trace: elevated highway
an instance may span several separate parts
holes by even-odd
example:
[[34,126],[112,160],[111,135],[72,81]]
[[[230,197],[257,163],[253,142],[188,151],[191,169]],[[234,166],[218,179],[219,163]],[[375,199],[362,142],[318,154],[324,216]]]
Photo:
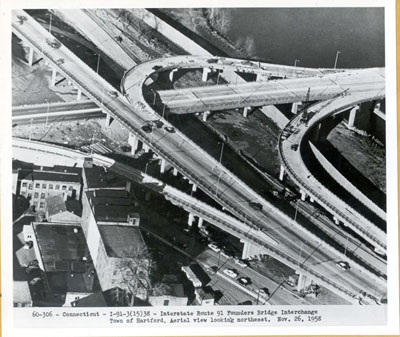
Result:
[[[47,41],[53,37],[23,11],[14,11],[12,20],[13,30],[17,35],[46,57],[57,70],[70,79],[89,97],[105,111],[115,118],[150,147],[159,156],[168,162],[191,181],[212,197],[251,229],[261,229],[265,235],[280,243],[274,246],[264,239],[255,238],[265,251],[285,263],[296,266],[297,270],[310,276],[325,286],[348,299],[358,296],[359,291],[366,291],[378,300],[386,294],[386,282],[382,275],[372,273],[346,255],[330,246],[313,235],[306,229],[269,204],[199,147],[178,131],[174,133],[166,133],[164,129],[155,128],[150,135],[141,129],[145,123],[159,117],[146,102],[143,97],[142,87],[149,75],[155,71],[153,68],[158,62],[151,62],[137,67],[132,70],[129,78],[125,78],[125,86],[129,89],[128,98],[132,99],[132,105],[123,96],[110,94],[114,89],[64,46],[55,49]],[[335,264],[338,260],[348,260],[353,267],[345,272],[337,268]],[[19,24],[18,15],[24,15],[29,18],[23,24]],[[261,205],[261,209],[254,209],[248,205],[255,202]],[[176,63],[172,59],[170,67],[176,67]],[[63,64],[57,61],[63,59]],[[298,255],[301,250],[302,257]]]
[[47,103],[30,105],[14,106],[12,108],[12,122],[19,125],[24,124],[46,122],[46,121],[50,122],[55,120],[80,119],[103,117],[105,116],[101,109],[96,104],[91,101],[74,101],[70,102],[65,102]]
[[279,79],[263,81],[250,82],[242,84],[227,84],[158,91],[161,101],[170,112],[180,114],[229,109],[235,108],[258,107],[267,105],[325,100],[336,97],[348,91],[352,93],[383,89],[385,81],[384,68],[369,68],[371,69],[344,70],[334,73],[319,74],[310,77]]

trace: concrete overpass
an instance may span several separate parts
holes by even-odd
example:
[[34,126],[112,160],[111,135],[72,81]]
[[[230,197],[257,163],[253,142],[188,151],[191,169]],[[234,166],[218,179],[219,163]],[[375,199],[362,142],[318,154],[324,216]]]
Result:
[[69,102],[55,102],[39,104],[34,104],[18,106],[12,106],[12,120],[13,124],[22,124],[50,122],[57,120],[81,119],[92,118],[105,117],[105,116],[101,109],[96,104],[91,101],[73,101]]
[[[385,281],[375,274],[369,272],[360,265],[350,261],[354,267],[349,272],[341,272],[335,265],[335,260],[350,260],[347,256],[313,236],[304,228],[273,207],[224,168],[200,148],[185,137],[178,131],[172,134],[166,133],[164,129],[156,129],[149,135],[140,128],[146,123],[159,117],[144,100],[142,94],[142,86],[147,77],[144,69],[145,65],[135,68],[132,74],[139,75],[133,83],[130,77],[130,89],[135,88],[136,98],[132,105],[127,103],[125,98],[112,94],[114,89],[65,47],[54,48],[45,40],[54,38],[23,11],[14,11],[13,16],[13,31],[21,38],[47,57],[55,69],[73,81],[86,95],[92,99],[105,111],[117,119],[132,132],[132,139],[139,138],[158,155],[193,182],[193,186],[200,187],[233,214],[252,228],[260,228],[270,237],[279,242],[279,253],[274,254],[285,263],[297,263],[300,270],[305,270],[324,285],[328,284],[343,296],[357,296],[360,290],[367,292],[378,298],[386,294]],[[249,208],[251,202],[259,202],[263,209],[257,210]],[[29,18],[21,26],[16,15],[24,15]],[[299,243],[306,259],[299,261]],[[262,239],[264,249],[268,252],[273,248]],[[215,187],[218,183],[220,192],[215,192]],[[152,63],[147,71],[153,72]],[[61,58],[65,61],[61,64],[57,61]]]
[[[236,108],[257,107],[276,104],[317,101],[333,98],[346,92],[360,92],[369,91],[374,88],[383,88],[385,80],[383,68],[373,68],[369,69],[345,70],[334,73],[321,74],[299,78],[293,78],[255,81],[242,84],[232,84],[216,85],[170,90],[164,90],[158,91],[162,104],[165,104],[167,111],[180,114],[222,110]],[[206,62],[200,66],[207,67]],[[217,64],[218,71],[222,68]]]

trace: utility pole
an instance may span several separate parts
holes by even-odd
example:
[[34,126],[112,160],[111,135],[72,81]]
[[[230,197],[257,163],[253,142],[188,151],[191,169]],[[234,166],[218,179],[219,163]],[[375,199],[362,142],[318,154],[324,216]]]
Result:
[[334,65],[334,69],[336,69],[338,58],[338,57],[341,52],[341,51],[338,50],[336,53],[335,61]]

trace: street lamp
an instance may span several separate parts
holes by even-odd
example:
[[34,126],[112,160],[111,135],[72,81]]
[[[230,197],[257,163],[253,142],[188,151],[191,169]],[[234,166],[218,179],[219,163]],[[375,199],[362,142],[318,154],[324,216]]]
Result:
[[296,64],[301,62],[300,61],[299,59],[295,59],[294,66],[295,67],[298,65]]
[[155,106],[156,98],[156,93],[152,88],[151,90],[153,93],[153,106]]
[[50,105],[46,97],[45,100],[47,103],[47,108],[46,119],[45,126],[46,128],[48,127],[48,123],[49,107]]
[[52,21],[52,13],[50,13],[50,17],[49,28],[49,32],[51,35]]
[[99,70],[100,58],[100,54],[97,54],[98,58],[97,63],[96,72],[97,74]]
[[335,61],[334,65],[334,69],[336,69],[338,58],[338,57],[341,52],[341,51],[338,50],[336,53]]

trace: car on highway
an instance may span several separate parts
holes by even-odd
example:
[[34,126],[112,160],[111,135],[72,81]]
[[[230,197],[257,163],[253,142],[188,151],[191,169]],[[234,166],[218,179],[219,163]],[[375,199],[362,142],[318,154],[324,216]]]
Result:
[[167,125],[164,129],[168,132],[171,133],[175,133],[175,131],[174,127],[168,126]]
[[164,124],[161,120],[155,120],[151,123],[154,123],[152,124],[158,128],[162,128]]
[[223,273],[232,278],[236,278],[239,274],[236,271],[236,270],[228,268],[229,269],[225,269],[224,268]]
[[48,38],[49,39],[46,39],[47,44],[53,48],[55,49],[59,49],[61,47],[61,43],[56,39],[52,39]]
[[259,294],[263,296],[270,296],[270,292],[268,288],[264,287],[259,289]]
[[117,98],[118,96],[118,92],[116,91],[110,90],[109,92],[108,90],[108,95],[112,97]]
[[147,133],[151,133],[152,131],[152,126],[150,124],[146,124],[142,126],[142,130],[146,132]]
[[262,211],[263,207],[260,203],[255,202],[251,202],[250,201],[249,206],[256,210],[261,211]]
[[248,267],[248,263],[247,263],[244,261],[236,257],[234,259],[234,263],[238,265],[243,268],[244,268]]
[[238,281],[241,285],[246,286],[250,285],[251,283],[251,279],[248,277],[241,277],[237,279],[239,280]]
[[341,269],[345,271],[350,270],[350,266],[348,262],[344,261],[340,261],[336,263],[336,266]]
[[299,145],[297,144],[292,144],[290,148],[295,151],[297,151]]
[[221,251],[221,249],[214,243],[210,243],[209,242],[208,247],[215,252],[217,252],[217,253]]

